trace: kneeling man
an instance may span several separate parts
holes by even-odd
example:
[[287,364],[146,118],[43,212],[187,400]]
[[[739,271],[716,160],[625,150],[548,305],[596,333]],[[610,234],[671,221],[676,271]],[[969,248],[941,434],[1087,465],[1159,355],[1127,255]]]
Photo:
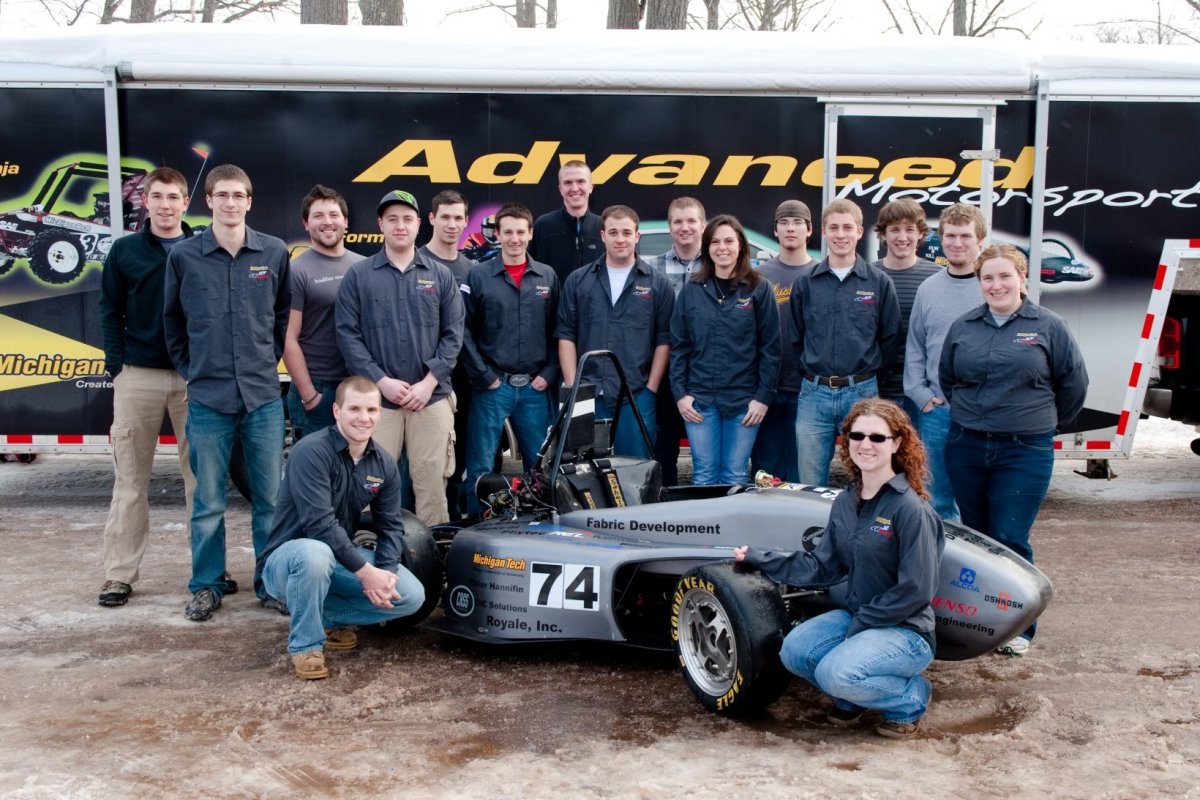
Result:
[[[400,563],[404,550],[400,481],[394,459],[371,439],[381,412],[381,393],[372,380],[354,375],[337,386],[333,409],[335,425],[305,437],[293,446],[279,493],[272,530],[259,565],[267,592],[290,608],[291,624],[288,646],[297,675],[308,680],[328,677],[323,650],[349,650],[357,645],[356,635],[348,626],[367,625],[402,618],[419,610],[426,596],[418,579]],[[368,505],[378,539],[375,551],[355,547],[351,540]]]

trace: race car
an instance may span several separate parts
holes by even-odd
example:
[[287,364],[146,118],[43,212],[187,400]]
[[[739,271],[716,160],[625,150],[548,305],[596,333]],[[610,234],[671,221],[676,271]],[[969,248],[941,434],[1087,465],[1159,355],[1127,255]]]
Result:
[[[662,487],[659,463],[612,453],[613,421],[595,421],[593,386],[578,381],[571,389],[540,453],[535,472],[514,480],[491,474],[480,479],[476,493],[489,507],[489,518],[446,535],[444,614],[425,626],[481,642],[502,643],[560,640],[593,640],[676,651],[684,680],[705,708],[727,716],[758,711],[782,695],[789,678],[777,655],[784,636],[799,621],[844,603],[840,587],[814,589],[776,585],[752,567],[732,562],[732,548],[745,544],[786,550],[812,549],[823,533],[837,489],[791,484]],[[1044,611],[1052,596],[1051,582],[1037,568],[1003,546],[961,525],[946,523],[947,538],[935,599],[938,659],[961,660],[988,652],[1019,634]],[[591,359],[616,357],[596,350],[581,357],[578,376]],[[633,412],[649,445],[649,434],[632,401],[625,412]]]

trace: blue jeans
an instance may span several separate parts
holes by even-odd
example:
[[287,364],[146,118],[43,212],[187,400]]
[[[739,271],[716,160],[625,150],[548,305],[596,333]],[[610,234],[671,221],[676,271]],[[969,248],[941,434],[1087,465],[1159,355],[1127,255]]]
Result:
[[497,388],[477,391],[472,396],[470,413],[466,479],[467,509],[469,514],[479,513],[481,505],[475,494],[475,485],[479,477],[493,470],[496,451],[499,444],[505,419],[510,419],[522,457],[523,468],[527,472],[532,468],[535,456],[545,440],[550,423],[549,397],[546,391],[539,391],[530,385],[518,388],[502,382]]
[[746,411],[730,416],[723,415],[715,404],[704,406],[693,402],[693,408],[703,417],[703,421],[698,423],[685,421],[693,462],[693,485],[746,483],[747,479],[747,466],[760,426],[744,426],[740,423]]
[[871,378],[846,387],[833,388],[803,378],[798,404],[795,432],[797,442],[799,483],[822,486],[828,482],[830,463],[833,457],[835,441],[852,406],[859,400],[877,396],[877,379]]
[[751,457],[751,477],[761,470],[783,481],[794,483],[799,481],[796,424],[798,393],[780,392],[769,408],[764,420],[759,426],[759,432],[754,444]]
[[[1053,433],[1033,435],[989,434],[970,431],[952,422],[946,445],[946,465],[964,524],[1001,543],[1032,563],[1034,559],[1030,539],[1030,531],[1049,486],[1053,465]],[[1035,622],[1023,635],[1032,638],[1037,629]]]
[[[652,458],[653,454],[647,447],[632,410],[626,407],[622,412],[613,441],[615,454],[647,459]],[[656,436],[656,395],[647,388],[643,388],[634,393],[634,400],[648,429],[652,444]],[[612,419],[614,406],[608,398],[598,396],[595,401],[595,420]],[[660,390],[667,390],[665,386]]]
[[[371,625],[402,618],[416,612],[425,601],[425,593],[421,583],[406,567],[398,565],[396,589],[402,597],[389,611],[377,607],[368,600],[358,578],[337,562],[329,545],[314,539],[296,539],[285,543],[271,553],[264,566],[263,577],[268,593],[286,604],[291,616],[288,651],[293,654],[322,649],[326,637],[324,629],[360,625]],[[359,552],[373,565],[375,552],[360,547]]]
[[926,711],[931,695],[931,683],[920,674],[932,661],[933,653],[926,639],[911,629],[900,627],[869,628],[847,639],[845,635],[853,618],[847,610],[837,609],[810,619],[791,631],[784,640],[780,654],[784,666],[791,672],[803,678],[835,700],[837,707],[847,711],[874,709],[881,711],[885,722],[911,723],[920,719]]
[[935,406],[928,412],[918,412],[918,431],[927,451],[930,476],[929,488],[934,509],[945,521],[961,521],[960,512],[955,500],[954,492],[946,466],[946,442],[950,427],[950,413],[948,405]]
[[321,399],[315,408],[306,411],[301,400],[300,393],[294,382],[290,387],[287,398],[288,415],[293,427],[293,441],[298,441],[306,434],[313,433],[333,425],[335,421],[332,409],[337,387],[340,381],[324,381],[312,380],[314,389],[321,395]]
[[[192,576],[187,588],[193,593],[205,588],[213,590],[218,597],[223,597],[226,566],[226,542],[224,518],[230,457],[235,435],[240,437],[252,502],[252,538],[256,559],[263,550],[272,524],[276,499],[281,479],[284,436],[284,417],[281,397],[250,412],[243,410],[233,414],[219,412],[194,400],[189,400],[186,430],[190,448],[190,464],[196,479],[191,526]],[[255,570],[254,590],[260,598],[264,596],[261,575]]]

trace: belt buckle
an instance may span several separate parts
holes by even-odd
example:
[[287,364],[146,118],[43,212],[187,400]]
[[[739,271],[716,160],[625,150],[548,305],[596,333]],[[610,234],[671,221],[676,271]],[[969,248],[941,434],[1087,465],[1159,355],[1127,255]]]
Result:
[[531,376],[527,374],[515,374],[506,376],[506,382],[514,388],[522,388],[529,385],[532,380]]
[[828,380],[829,381],[828,385],[832,388],[843,388],[850,385],[850,378],[846,376],[830,376]]

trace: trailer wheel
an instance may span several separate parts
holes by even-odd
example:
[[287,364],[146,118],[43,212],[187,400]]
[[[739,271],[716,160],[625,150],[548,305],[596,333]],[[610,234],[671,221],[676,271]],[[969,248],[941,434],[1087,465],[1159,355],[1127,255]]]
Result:
[[86,264],[85,254],[82,245],[75,236],[67,232],[58,230],[47,230],[39,234],[30,245],[30,265],[35,275],[47,284],[65,284],[77,278],[82,272]]
[[732,561],[699,566],[686,572],[678,582],[672,604],[672,632],[683,678],[700,703],[710,711],[727,716],[741,716],[760,711],[779,697],[786,688],[789,677],[778,656],[788,625],[788,615],[777,586],[760,573],[745,567],[736,567]]

